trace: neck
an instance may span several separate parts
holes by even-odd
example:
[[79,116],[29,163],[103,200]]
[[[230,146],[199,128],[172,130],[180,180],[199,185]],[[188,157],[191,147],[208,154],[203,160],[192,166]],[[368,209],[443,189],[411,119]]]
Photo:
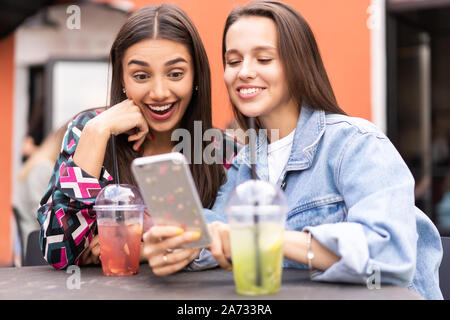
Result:
[[[292,101],[288,107],[277,110],[266,116],[261,116],[258,118],[261,123],[262,127],[267,130],[267,135],[270,143],[274,142],[287,136],[296,128],[298,120],[300,113],[300,108]],[[279,133],[272,135],[272,130],[273,130]]]
[[152,138],[150,134],[149,134],[143,145],[144,149],[143,155],[146,156],[168,153],[172,152],[172,149],[174,145],[171,140],[171,136],[172,132],[170,131],[168,132],[152,132]]

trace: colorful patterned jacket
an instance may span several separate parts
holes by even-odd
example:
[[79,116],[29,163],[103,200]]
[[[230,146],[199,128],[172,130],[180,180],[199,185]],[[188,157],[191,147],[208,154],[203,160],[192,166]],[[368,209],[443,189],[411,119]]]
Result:
[[[38,210],[37,217],[41,227],[40,236],[40,246],[44,257],[55,269],[63,269],[73,264],[78,264],[82,253],[88,246],[90,242],[97,233],[95,213],[93,207],[97,195],[102,188],[114,181],[112,177],[103,166],[98,180],[85,172],[72,161],[82,131],[87,122],[103,111],[84,111],[77,116],[68,124],[68,128],[63,140],[61,152],[57,160],[47,189],[41,201],[41,206]],[[224,165],[227,170],[231,163],[232,159],[237,153],[241,145],[227,134],[223,134],[224,140],[220,143],[213,142],[216,149],[224,148],[221,151],[224,156]]]

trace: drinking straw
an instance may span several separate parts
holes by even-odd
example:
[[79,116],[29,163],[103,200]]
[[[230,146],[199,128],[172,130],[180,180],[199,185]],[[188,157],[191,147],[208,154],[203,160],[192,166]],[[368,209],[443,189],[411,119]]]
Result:
[[[111,142],[113,157],[113,163],[114,177],[116,180],[116,185],[120,187],[120,180],[118,166],[117,156],[115,140],[115,136],[111,133]],[[124,221],[124,212],[120,210],[116,212],[119,221]],[[122,201],[118,201],[117,205],[123,205]]]
[[111,136],[111,142],[113,157],[114,177],[116,180],[116,184],[120,185],[119,171],[118,168],[117,155],[116,150],[115,137],[112,133]]
[[[249,144],[250,152],[250,157],[251,175],[251,179],[256,180],[258,179],[256,172],[256,168],[255,163],[256,159],[256,138],[254,139],[250,138],[250,146]],[[252,133],[255,132],[256,134],[255,127],[255,121],[253,117],[249,117],[248,121],[249,123],[249,128],[252,129]]]
[[[116,184],[120,187],[120,180],[118,166],[117,155],[116,148],[115,137],[112,133],[111,138],[111,142],[113,157],[113,164],[114,176],[116,180]],[[127,239],[126,245],[128,245],[128,239],[121,228],[116,228],[116,237],[120,239],[124,239],[123,238]],[[119,211],[116,211],[117,220],[125,224],[125,212],[121,210],[117,210]],[[129,253],[125,255],[126,264],[127,266],[131,265]],[[119,200],[116,205],[118,206],[126,204],[126,202],[124,201]]]
[[[253,215],[253,221],[255,228],[254,234],[255,254],[256,282],[256,286],[261,287],[262,283],[262,275],[260,259],[259,244],[259,217],[257,213],[257,208],[259,204],[258,200],[255,200],[254,205],[255,209]],[[255,165],[256,157],[256,139],[250,139],[250,144],[254,144],[249,146],[251,152],[250,156],[251,176],[252,180],[258,180],[256,172],[256,163]],[[255,120],[253,117],[249,117],[249,128],[255,132]]]

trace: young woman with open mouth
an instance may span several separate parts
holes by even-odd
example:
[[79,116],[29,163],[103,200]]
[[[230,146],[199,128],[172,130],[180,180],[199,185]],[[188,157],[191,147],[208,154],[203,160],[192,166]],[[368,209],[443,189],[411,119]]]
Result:
[[[99,263],[100,250],[93,207],[97,195],[102,188],[114,181],[113,158],[117,156],[120,182],[135,185],[130,166],[134,158],[171,152],[175,143],[171,140],[172,132],[178,128],[187,129],[194,137],[194,121],[201,121],[204,132],[212,127],[210,69],[206,53],[198,33],[192,22],[182,10],[172,5],[161,5],[142,8],[133,14],[121,28],[111,48],[110,57],[112,68],[111,98],[109,107],[86,111],[76,116],[69,125],[49,186],[41,202],[42,207],[38,211],[38,219],[41,225],[41,247],[45,259],[56,268],[61,269],[73,264]],[[190,169],[204,208],[212,208],[219,188],[225,180],[225,169],[222,163],[205,164],[195,164],[191,162]],[[170,260],[180,269],[198,253],[193,249],[178,249]],[[117,154],[113,154],[110,139],[111,135],[115,136]],[[188,241],[196,237],[187,232],[178,236]],[[226,143],[231,143],[233,149],[237,146],[232,139],[224,137],[221,147]],[[72,174],[74,181],[70,183],[63,182]],[[211,142],[203,141],[202,150]],[[144,221],[144,232],[150,225]],[[194,140],[190,142],[193,151]],[[141,261],[148,258],[141,255]]]

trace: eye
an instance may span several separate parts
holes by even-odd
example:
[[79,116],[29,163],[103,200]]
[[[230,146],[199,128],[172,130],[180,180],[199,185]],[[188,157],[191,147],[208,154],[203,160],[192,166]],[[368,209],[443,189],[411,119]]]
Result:
[[238,65],[241,61],[239,60],[229,60],[231,61],[227,61],[226,64],[232,66]]
[[274,59],[268,58],[261,58],[257,59],[258,61],[259,62],[265,64],[269,63]]
[[185,72],[177,71],[176,72],[172,72],[168,74],[169,78],[175,79],[179,79],[183,77],[184,73]]
[[134,74],[133,77],[135,79],[138,81],[143,81],[149,78],[148,74],[144,73],[136,73],[138,74]]

